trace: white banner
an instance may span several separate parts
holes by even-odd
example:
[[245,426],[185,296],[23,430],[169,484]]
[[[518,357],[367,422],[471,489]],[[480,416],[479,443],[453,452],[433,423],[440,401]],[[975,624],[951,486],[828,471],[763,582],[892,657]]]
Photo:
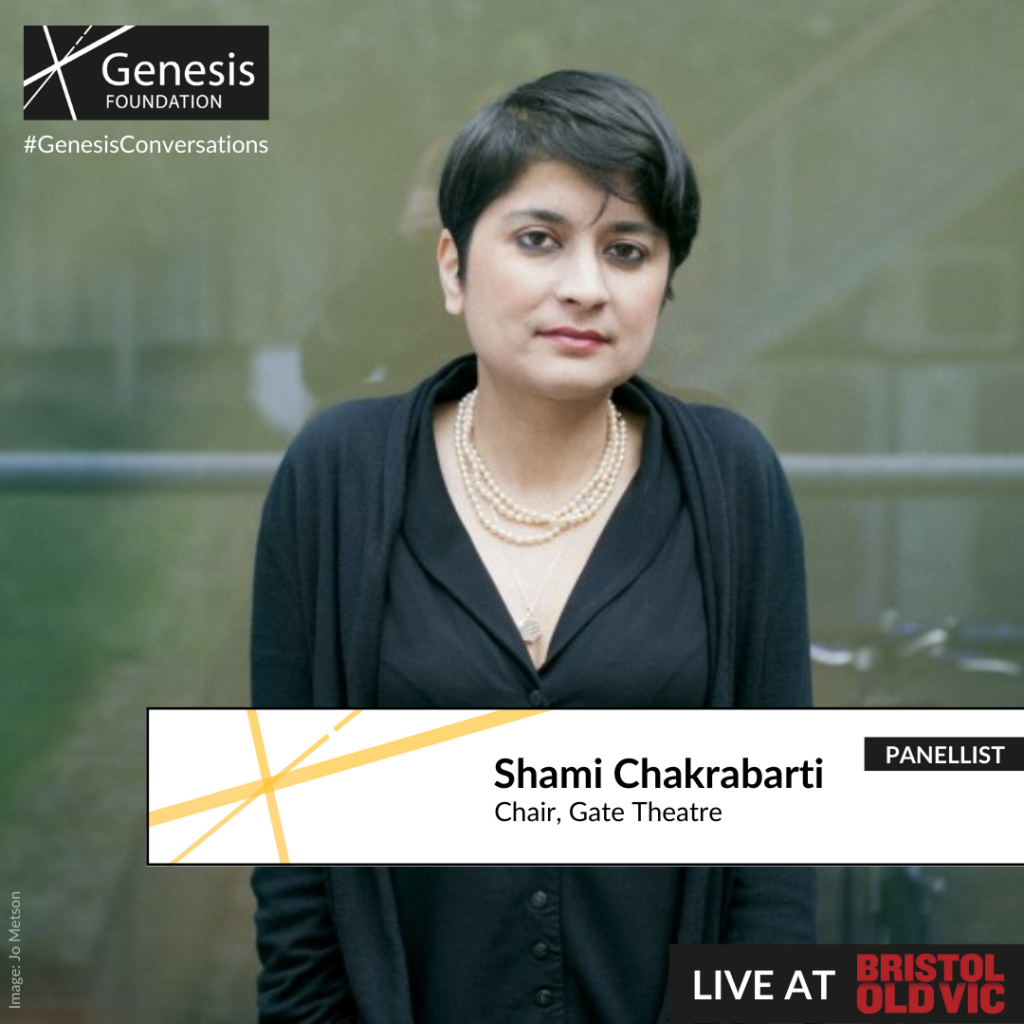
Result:
[[[1020,807],[1024,710],[755,710],[706,711],[542,710],[538,711],[149,709],[149,863],[265,863],[480,864],[709,863],[1022,863]],[[865,739],[875,737],[875,758],[884,770],[865,770]]]

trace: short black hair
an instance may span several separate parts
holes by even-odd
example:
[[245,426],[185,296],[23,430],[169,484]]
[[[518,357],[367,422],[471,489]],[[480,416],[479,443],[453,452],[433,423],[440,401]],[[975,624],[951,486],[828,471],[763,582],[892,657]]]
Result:
[[651,94],[624,78],[605,73],[565,70],[557,71],[520,86],[485,107],[463,126],[451,146],[442,172],[438,200],[442,225],[451,233],[459,258],[459,275],[464,275],[472,232],[483,209],[512,188],[529,165],[538,160],[553,160],[569,164],[602,191],[640,205],[655,225],[667,235],[671,257],[671,274],[688,257],[700,219],[700,195],[691,162],[667,115]]

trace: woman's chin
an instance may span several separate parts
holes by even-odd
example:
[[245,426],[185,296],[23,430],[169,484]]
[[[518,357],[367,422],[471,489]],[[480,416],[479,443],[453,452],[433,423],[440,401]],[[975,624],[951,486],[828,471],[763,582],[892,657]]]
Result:
[[617,387],[635,374],[640,366],[626,366],[599,359],[562,357],[546,360],[518,373],[488,373],[481,367],[480,375],[481,391],[486,392],[490,386],[505,393],[520,392],[525,396],[566,402],[603,401]]

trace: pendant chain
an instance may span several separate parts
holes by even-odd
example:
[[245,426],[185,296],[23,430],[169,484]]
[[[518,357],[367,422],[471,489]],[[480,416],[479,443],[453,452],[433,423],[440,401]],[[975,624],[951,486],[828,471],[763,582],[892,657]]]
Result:
[[564,551],[564,544],[559,549],[549,566],[536,592],[532,601],[528,599],[518,568],[513,566],[514,577],[525,608],[525,613],[522,619],[516,623],[522,639],[529,645],[538,641],[543,634],[535,614],[536,608],[551,577]]

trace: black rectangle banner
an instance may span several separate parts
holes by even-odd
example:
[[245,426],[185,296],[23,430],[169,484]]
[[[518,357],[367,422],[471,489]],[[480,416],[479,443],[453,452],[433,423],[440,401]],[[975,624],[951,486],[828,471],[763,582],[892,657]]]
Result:
[[927,737],[865,737],[864,771],[1024,771],[1024,738],[1018,737],[964,737],[949,738]]
[[984,1021],[1024,1021],[1024,945],[675,945],[670,947],[669,970],[670,1024],[784,1024],[788,1022],[816,1022],[820,1024],[848,1024],[852,1021],[873,1021],[879,1024],[955,1024]]
[[269,116],[269,28],[265,26],[82,26],[38,25],[24,27],[24,120],[266,120]]

